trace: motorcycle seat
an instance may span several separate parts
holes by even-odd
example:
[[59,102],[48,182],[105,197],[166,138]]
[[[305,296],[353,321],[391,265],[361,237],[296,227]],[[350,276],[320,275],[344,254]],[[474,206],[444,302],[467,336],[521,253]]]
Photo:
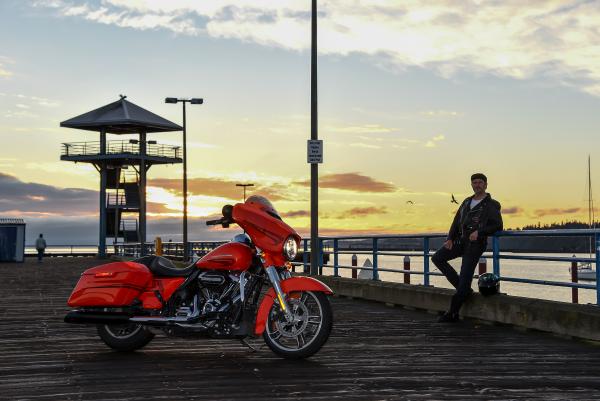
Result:
[[156,276],[171,277],[186,277],[192,273],[196,267],[194,263],[184,268],[178,268],[168,259],[162,256],[150,255],[135,260],[135,262],[143,264]]

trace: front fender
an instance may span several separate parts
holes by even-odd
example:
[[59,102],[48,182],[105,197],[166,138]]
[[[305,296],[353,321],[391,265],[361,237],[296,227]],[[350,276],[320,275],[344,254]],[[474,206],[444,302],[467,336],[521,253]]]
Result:
[[[281,281],[282,292],[287,293],[298,291],[305,291],[322,292],[328,295],[334,294],[333,292],[328,286],[316,279],[308,277],[294,277]],[[269,312],[276,298],[275,290],[271,287],[266,293],[259,307],[256,318],[255,331],[255,335],[261,335],[265,329]]]

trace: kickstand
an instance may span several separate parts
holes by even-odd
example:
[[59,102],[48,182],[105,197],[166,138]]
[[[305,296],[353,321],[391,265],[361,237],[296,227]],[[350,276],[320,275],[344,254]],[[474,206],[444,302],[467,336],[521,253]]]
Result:
[[246,338],[241,338],[243,339],[240,339],[241,344],[247,347],[253,352],[258,352],[262,347],[263,346],[255,347],[253,346],[247,342]]

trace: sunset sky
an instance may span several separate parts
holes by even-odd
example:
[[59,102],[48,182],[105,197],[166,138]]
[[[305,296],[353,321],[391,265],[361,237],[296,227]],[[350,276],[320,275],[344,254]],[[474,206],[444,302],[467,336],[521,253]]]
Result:
[[[320,167],[320,226],[322,234],[446,232],[457,206],[450,203],[451,193],[461,199],[471,193],[469,178],[474,171],[487,173],[490,193],[502,204],[506,227],[587,218],[587,154],[591,154],[593,189],[600,179],[600,1],[420,1],[345,0],[319,2],[319,136],[324,142],[324,162]],[[264,0],[80,0],[1,0],[0,11],[0,217],[23,217],[28,223],[29,242],[39,232],[46,232],[50,243],[96,243],[99,176],[92,166],[59,161],[62,142],[97,141],[99,134],[58,127],[60,122],[117,100],[121,93],[130,101],[181,125],[181,106],[163,103],[166,96],[203,97],[206,103],[188,107],[188,139],[191,239],[222,238],[231,234],[206,229],[203,222],[226,204],[241,200],[242,192],[235,183],[254,182],[254,191],[269,197],[288,223],[302,233],[309,232],[310,167],[306,162],[306,141],[310,135],[310,1]],[[181,165],[153,167],[149,173],[149,234],[177,240],[181,225]],[[148,135],[160,143],[181,145],[181,132]]]

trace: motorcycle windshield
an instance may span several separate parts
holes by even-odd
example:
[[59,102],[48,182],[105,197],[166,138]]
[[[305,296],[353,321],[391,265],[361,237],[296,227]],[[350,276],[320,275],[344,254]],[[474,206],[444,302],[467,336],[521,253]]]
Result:
[[245,204],[250,205],[257,207],[273,217],[278,218],[276,219],[282,220],[279,214],[271,202],[265,197],[258,195],[251,195],[245,202]]

